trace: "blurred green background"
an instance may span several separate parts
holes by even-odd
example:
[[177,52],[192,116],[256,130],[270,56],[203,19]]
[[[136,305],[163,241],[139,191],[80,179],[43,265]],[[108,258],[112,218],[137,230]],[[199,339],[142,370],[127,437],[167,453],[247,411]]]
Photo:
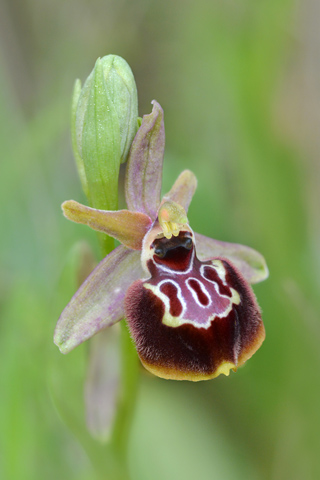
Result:
[[[247,365],[235,374],[199,384],[165,381],[143,374],[130,444],[129,459],[133,480],[213,479],[221,480],[238,479],[307,480],[320,478],[319,283],[319,214],[320,38],[318,23],[320,6],[317,0],[244,0],[240,1],[71,0],[2,0],[0,6],[0,78],[1,224],[0,247],[1,268],[0,289],[0,479],[38,479],[95,480],[95,473],[82,445],[58,414],[52,399],[52,388],[71,415],[83,419],[82,383],[88,346],[82,346],[64,358],[51,341],[57,317],[75,290],[75,243],[85,238],[97,252],[96,235],[84,227],[67,222],[61,215],[60,204],[70,198],[84,202],[71,151],[69,116],[70,99],[75,78],[86,79],[97,57],[112,53],[124,56],[133,70],[138,87],[140,115],[151,112],[151,99],[156,98],[165,110],[166,148],[163,190],[168,190],[182,168],[191,168],[198,178],[199,186],[188,215],[194,230],[218,239],[250,245],[265,254],[270,270],[270,279],[254,287],[261,306],[267,334],[265,343]],[[80,440],[85,437],[83,425],[78,432]]]

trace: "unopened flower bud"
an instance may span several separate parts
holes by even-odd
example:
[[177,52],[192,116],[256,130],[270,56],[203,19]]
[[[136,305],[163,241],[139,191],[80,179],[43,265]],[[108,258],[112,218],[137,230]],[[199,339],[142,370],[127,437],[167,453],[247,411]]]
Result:
[[97,60],[93,70],[87,79],[81,91],[79,81],[75,84],[72,109],[72,126],[73,146],[82,185],[91,205],[96,208],[112,210],[117,208],[118,190],[118,179],[120,163],[125,162],[133,139],[138,127],[137,121],[138,117],[137,92],[134,77],[128,64],[120,57],[113,55],[109,55]]

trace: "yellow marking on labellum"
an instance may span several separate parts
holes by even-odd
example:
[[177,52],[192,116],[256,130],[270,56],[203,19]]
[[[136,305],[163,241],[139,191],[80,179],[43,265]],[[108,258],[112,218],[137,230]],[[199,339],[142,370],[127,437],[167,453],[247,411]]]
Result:
[[148,283],[144,283],[144,287],[152,291],[154,295],[161,299],[165,306],[165,313],[162,320],[162,323],[168,326],[173,327],[179,327],[185,323],[189,323],[193,324],[193,321],[184,320],[182,317],[185,310],[185,305],[181,301],[183,310],[180,316],[172,316],[170,313],[170,302],[168,296],[161,291],[158,285],[152,285]]
[[230,370],[234,370],[237,368],[236,365],[230,362],[223,362],[213,373],[205,374],[201,374],[190,371],[182,371],[171,368],[149,364],[145,360],[141,358],[142,363],[147,370],[153,374],[161,378],[175,380],[187,380],[195,382],[204,380],[208,380],[213,379],[217,377],[222,374],[229,376]]
[[159,210],[158,215],[158,219],[164,235],[167,239],[171,239],[173,236],[177,237],[182,229],[184,225],[188,224],[188,219],[184,208],[180,205],[170,200],[163,203]]
[[224,267],[223,262],[220,260],[212,260],[211,263],[213,267],[214,267],[218,274],[218,275],[225,285],[227,285],[226,278],[226,271]]
[[[211,261],[211,263],[212,267],[213,266],[222,282],[226,285],[228,286],[226,279],[226,270],[221,260],[215,260]],[[229,287],[232,293],[232,297],[230,299],[233,305],[234,304],[240,305],[240,296],[238,292],[234,289],[231,287]],[[208,267],[210,267],[210,265],[203,264],[201,268],[201,273],[203,273],[203,268]],[[208,281],[214,284],[217,282],[206,279]],[[229,313],[230,309],[228,312]]]
[[217,369],[215,373],[216,373],[216,376],[223,374],[227,376],[229,376],[231,368],[234,371],[238,370],[237,369],[236,365],[230,362],[223,362]]

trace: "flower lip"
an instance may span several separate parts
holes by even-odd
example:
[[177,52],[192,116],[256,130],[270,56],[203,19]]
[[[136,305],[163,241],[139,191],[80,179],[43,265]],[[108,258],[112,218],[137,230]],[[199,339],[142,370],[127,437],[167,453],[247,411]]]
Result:
[[[194,256],[192,272],[184,272],[179,275],[169,270],[165,271],[155,266],[150,278],[146,280],[138,280],[129,287],[125,299],[125,311],[130,330],[142,362],[147,369],[158,376],[169,379],[198,381],[213,378],[221,374],[228,375],[231,368],[235,369],[245,363],[261,345],[265,336],[260,310],[253,292],[238,270],[228,260],[216,258],[203,263]],[[214,269],[216,273],[214,280],[203,272],[203,265]],[[230,290],[231,296],[225,294],[225,286]]]

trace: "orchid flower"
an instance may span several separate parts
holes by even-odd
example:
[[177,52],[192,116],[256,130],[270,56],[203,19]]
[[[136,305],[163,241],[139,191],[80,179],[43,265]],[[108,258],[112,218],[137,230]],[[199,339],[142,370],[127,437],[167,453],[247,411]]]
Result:
[[99,332],[125,318],[141,361],[145,368],[157,376],[169,379],[198,381],[213,378],[221,374],[229,375],[230,369],[235,370],[249,359],[261,345],[266,336],[259,307],[249,283],[256,283],[265,279],[269,275],[264,258],[256,251],[246,246],[218,241],[193,232],[188,222],[187,211],[197,185],[195,175],[189,170],[182,171],[171,189],[161,200],[160,196],[165,137],[164,130],[163,112],[158,102],[154,101],[151,114],[145,116],[132,144],[126,169],[125,188],[127,210],[110,211],[91,208],[72,200],[64,202],[62,208],[65,216],[75,222],[85,224],[118,240],[121,244],[100,262],[73,297],[62,313],[56,328],[54,340],[62,352],[66,353]]

